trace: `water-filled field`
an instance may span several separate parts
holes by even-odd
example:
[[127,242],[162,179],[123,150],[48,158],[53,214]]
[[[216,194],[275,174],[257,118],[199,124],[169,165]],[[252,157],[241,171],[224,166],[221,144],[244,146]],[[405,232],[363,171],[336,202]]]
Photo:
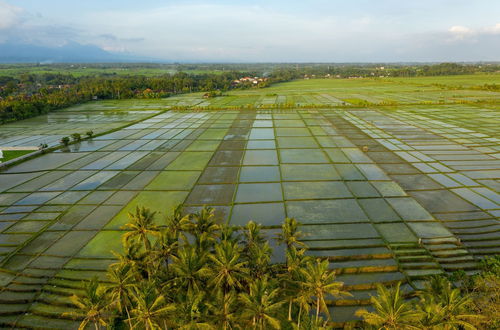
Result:
[[[78,133],[84,136],[87,131],[92,130],[95,135],[103,132],[122,127],[127,124],[143,119],[165,110],[165,106],[160,103],[156,102],[153,105],[146,101],[126,101],[118,102],[109,101],[105,103],[99,102],[90,103],[73,107],[28,119],[2,125],[0,131],[0,149],[3,147],[36,147],[43,143],[49,146],[57,145],[62,137],[69,136],[74,133]],[[141,108],[136,108],[139,102]]]
[[[156,211],[159,224],[181,202],[189,212],[207,204],[216,207],[219,219],[237,227],[246,224],[250,219],[263,224],[269,237],[274,236],[285,217],[294,217],[301,223],[310,255],[327,258],[353,296],[329,300],[334,321],[349,321],[360,306],[367,305],[377,283],[404,282],[407,291],[419,289],[425,276],[462,269],[474,273],[479,257],[500,253],[500,139],[500,116],[495,107],[469,104],[409,105],[387,108],[269,109],[161,112],[166,102],[162,100],[157,103],[125,101],[123,107],[134,105],[119,121],[133,124],[19,164],[0,172],[0,267],[4,269],[0,274],[0,324],[20,327],[38,326],[68,328],[78,324],[60,314],[72,310],[68,297],[81,288],[81,281],[95,275],[104,280],[106,267],[115,260],[112,251],[121,251],[121,236],[128,212],[140,204]],[[120,101],[91,104],[95,112],[100,106],[105,118],[106,107],[120,107]],[[45,121],[34,118],[32,130],[51,130]],[[278,262],[284,259],[282,248],[278,246],[273,259]],[[90,125],[102,124],[102,129],[111,124],[97,120]],[[142,115],[150,118],[135,122]]]

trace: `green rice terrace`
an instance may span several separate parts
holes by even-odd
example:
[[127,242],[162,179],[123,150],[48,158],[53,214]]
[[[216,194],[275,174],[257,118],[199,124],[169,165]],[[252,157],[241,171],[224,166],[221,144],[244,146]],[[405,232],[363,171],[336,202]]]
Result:
[[[99,101],[0,126],[0,149],[19,150],[45,144],[56,149],[0,169],[0,324],[5,327],[26,328],[77,328],[79,323],[63,314],[76,309],[69,297],[82,286],[82,281],[96,276],[106,282],[106,268],[117,259],[111,251],[121,251],[121,240],[128,213],[140,205],[157,212],[156,221],[161,222],[181,202],[190,213],[206,205],[215,207],[218,221],[242,227],[250,220],[260,223],[269,237],[275,236],[286,216],[297,219],[310,255],[327,259],[341,281],[352,295],[328,300],[333,321],[340,324],[357,319],[356,310],[369,305],[377,283],[389,284],[401,281],[408,292],[421,288],[426,276],[464,270],[468,273],[477,272],[479,259],[500,253],[500,92],[469,89],[477,83],[494,83],[500,81],[499,75],[459,78],[456,88],[441,88],[434,83],[454,85],[453,79],[368,79],[303,80],[275,85],[269,88],[229,92],[224,96],[206,99],[202,94],[189,94],[157,100]],[[76,133],[84,135],[87,130],[94,131],[94,137],[59,147],[60,138]],[[278,246],[274,256],[275,262],[283,262],[284,255]]]

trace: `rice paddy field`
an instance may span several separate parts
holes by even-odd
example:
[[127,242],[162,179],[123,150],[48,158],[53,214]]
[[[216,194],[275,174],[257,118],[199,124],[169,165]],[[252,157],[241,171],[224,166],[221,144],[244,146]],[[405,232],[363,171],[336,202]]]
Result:
[[[377,283],[391,284],[401,280],[408,293],[421,287],[426,276],[459,270],[475,273],[479,258],[500,253],[500,128],[499,93],[466,89],[460,90],[438,89],[427,81],[327,80],[305,80],[273,86],[267,89],[232,92],[221,98],[204,99],[197,93],[156,101],[136,100],[95,102],[0,127],[0,147],[37,145],[42,140],[53,145],[63,136],[92,129],[98,136],[3,169],[0,173],[0,322],[3,327],[30,328],[77,328],[78,322],[61,315],[74,309],[69,299],[71,294],[80,292],[81,281],[96,276],[105,281],[106,266],[115,261],[112,251],[121,251],[122,226],[127,222],[127,212],[139,205],[158,211],[157,222],[169,215],[175,205],[183,203],[189,212],[208,204],[216,208],[219,221],[242,227],[251,219],[262,224],[270,238],[278,231],[285,217],[295,217],[300,223],[310,255],[327,258],[353,296],[329,299],[333,320],[339,324],[355,320],[354,312],[361,307],[368,307]],[[369,100],[369,107],[344,106],[351,99]],[[277,246],[274,257],[276,263],[284,260],[282,248]],[[397,101],[397,105],[379,107],[375,104],[389,99]],[[275,104],[291,104],[286,108],[278,108]]]
[[225,72],[221,70],[211,69],[208,67],[201,67],[197,69],[180,68],[174,64],[155,67],[127,66],[115,66],[111,65],[107,66],[83,65],[46,65],[18,64],[0,64],[0,76],[11,76],[18,77],[24,74],[69,74],[75,77],[98,75],[106,74],[111,75],[132,75],[155,76],[166,74],[174,74],[181,71],[191,74],[220,73]]
[[330,107],[356,105],[383,105],[420,104],[424,105],[450,103],[458,104],[462,103],[497,102],[499,93],[491,91],[473,89],[486,84],[500,84],[500,75],[485,75],[403,78],[355,79],[316,79],[302,80],[286,83],[276,84],[269,88],[233,91],[224,96],[210,99],[203,99],[201,94],[189,94],[164,100],[167,104],[176,107],[194,107],[198,109],[209,108],[217,109],[224,108],[237,109],[243,107],[273,108],[280,107]]

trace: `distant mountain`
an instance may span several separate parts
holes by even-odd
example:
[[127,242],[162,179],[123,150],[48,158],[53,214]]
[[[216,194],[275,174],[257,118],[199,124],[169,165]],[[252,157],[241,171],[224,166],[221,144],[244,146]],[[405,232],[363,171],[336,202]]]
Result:
[[0,63],[59,63],[70,62],[75,63],[82,62],[86,63],[93,62],[120,62],[159,61],[153,59],[124,54],[117,54],[108,52],[94,45],[84,45],[77,43],[69,43],[60,47],[52,47],[40,46],[29,44],[20,44],[8,42],[0,45]]

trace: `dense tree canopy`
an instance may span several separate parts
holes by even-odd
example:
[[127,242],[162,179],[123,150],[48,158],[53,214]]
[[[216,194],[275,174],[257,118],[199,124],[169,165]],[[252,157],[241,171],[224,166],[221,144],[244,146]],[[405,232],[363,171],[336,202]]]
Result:
[[[307,247],[300,240],[302,234],[295,219],[285,218],[281,232],[274,237],[266,236],[262,227],[251,221],[244,227],[230,227],[217,221],[214,216],[214,209],[206,207],[195,213],[185,214],[180,204],[168,219],[161,221],[155,218],[156,214],[142,207],[129,214],[130,222],[123,227],[123,251],[116,254],[118,261],[109,267],[106,280],[100,283],[96,278],[83,284],[83,291],[72,297],[71,302],[78,309],[61,315],[81,320],[81,329],[93,324],[97,330],[105,326],[113,328],[148,329],[325,329],[334,326],[329,308],[333,297],[350,296],[344,289],[343,283],[337,281],[329,260],[307,256]],[[437,276],[429,278],[424,289],[413,293],[406,290],[398,283],[391,287],[378,286],[377,295],[372,296],[373,312],[361,308],[355,313],[363,319],[357,325],[364,329],[481,329],[498,328],[500,257],[495,257],[482,262],[482,273],[469,278],[463,272],[454,274],[452,278]],[[279,260],[270,261],[282,252],[278,250],[284,250],[285,257]],[[277,251],[270,247],[271,241],[276,241]],[[458,288],[452,283],[460,283],[462,288]]]

